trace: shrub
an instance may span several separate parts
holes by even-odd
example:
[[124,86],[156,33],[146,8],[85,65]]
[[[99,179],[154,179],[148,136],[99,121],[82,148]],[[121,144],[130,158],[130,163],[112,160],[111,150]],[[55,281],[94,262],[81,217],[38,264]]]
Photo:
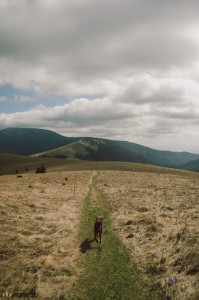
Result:
[[36,170],[36,173],[46,173],[46,169],[42,164],[40,168],[39,166]]

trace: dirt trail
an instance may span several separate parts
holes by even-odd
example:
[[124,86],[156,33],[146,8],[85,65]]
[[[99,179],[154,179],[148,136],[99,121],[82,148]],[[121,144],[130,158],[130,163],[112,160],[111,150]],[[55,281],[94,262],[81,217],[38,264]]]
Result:
[[[136,267],[132,262],[125,248],[123,247],[121,242],[115,234],[111,223],[108,206],[104,194],[96,188],[98,173],[93,177],[93,181],[90,186],[90,190],[85,200],[85,201],[82,213],[82,223],[79,235],[81,256],[78,259],[78,263],[82,270],[78,280],[74,284],[69,294],[65,295],[67,299],[126,299],[156,299],[155,295],[151,295],[146,285]],[[97,215],[103,215],[104,219],[103,224],[103,230],[102,247],[100,250],[93,238],[93,224]]]

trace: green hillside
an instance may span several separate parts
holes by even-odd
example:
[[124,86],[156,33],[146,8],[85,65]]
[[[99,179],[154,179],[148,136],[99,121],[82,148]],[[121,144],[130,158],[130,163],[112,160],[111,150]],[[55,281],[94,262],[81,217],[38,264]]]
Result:
[[114,161],[137,162],[175,168],[184,168],[190,170],[198,170],[194,162],[192,166],[184,165],[192,161],[199,159],[199,154],[184,152],[160,151],[131,142],[105,139],[95,138],[65,137],[54,132],[48,130],[29,128],[8,128],[6,129],[0,130],[0,153],[9,153],[28,156],[27,155],[39,154],[59,158],[73,157],[84,160],[97,161]]
[[65,137],[54,132],[47,130],[28,128],[8,128],[6,129],[0,130],[0,153],[9,153],[21,155],[29,155],[40,152],[46,151],[50,149],[56,148],[73,142],[77,138],[71,138]]
[[195,171],[199,172],[199,159],[195,159],[197,160],[193,160],[187,163],[180,166],[180,168],[186,170]]
[[[17,168],[20,174],[27,173],[35,173],[37,167],[39,167],[43,164],[46,168],[47,172],[62,171],[69,171],[92,170],[111,170],[118,171],[139,172],[165,174],[174,174],[182,176],[186,175],[188,171],[157,166],[146,164],[129,162],[113,161],[94,161],[82,160],[75,158],[70,158],[64,159],[35,157],[15,155],[14,154],[0,153],[0,175],[14,175]],[[25,170],[28,168],[28,171]]]
[[51,157],[57,157],[62,156],[69,157],[73,157],[84,160],[99,161],[118,161],[135,162],[152,164],[153,162],[142,156],[138,154],[128,150],[116,145],[114,145],[106,141],[100,139],[90,138],[83,138],[70,144],[65,146],[48,151],[34,155],[34,156]]
[[[31,172],[35,172],[37,167],[39,167],[43,164],[47,169],[47,171],[50,167],[51,169],[56,168],[63,165],[63,159],[47,158],[48,159],[42,158],[37,158],[12,154],[4,153],[0,153],[0,175],[4,175],[15,174],[17,169],[19,173]],[[75,162],[71,161],[67,161],[68,166],[69,165],[74,163],[75,165]]]
[[137,144],[135,143],[123,141],[118,141],[110,140],[108,141],[114,145],[119,145],[119,146],[139,154],[145,157],[154,162],[154,164],[162,166],[173,167],[177,167],[190,161],[197,159],[199,159],[199,154],[195,154],[186,152],[181,152],[163,151],[157,150]]

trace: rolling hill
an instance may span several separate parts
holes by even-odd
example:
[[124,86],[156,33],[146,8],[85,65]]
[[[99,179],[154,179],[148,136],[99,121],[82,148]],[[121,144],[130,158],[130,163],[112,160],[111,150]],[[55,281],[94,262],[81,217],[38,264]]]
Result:
[[49,157],[37,157],[16,155],[14,154],[0,153],[0,175],[11,175],[15,174],[17,169],[20,175],[23,174],[35,173],[36,169],[42,165],[44,165],[47,171],[47,173],[52,172],[75,171],[90,170],[111,170],[118,171],[137,172],[165,174],[173,174],[182,176],[186,176],[187,173],[188,172],[180,169],[175,169],[158,166],[147,164],[130,162],[112,161],[99,161],[83,160],[71,157],[66,159],[60,159]]
[[70,143],[76,140],[76,138],[65,137],[54,132],[47,130],[28,128],[9,128],[0,130],[0,153],[9,153],[21,155],[30,155],[36,153],[45,151],[59,147]]
[[65,158],[66,157],[75,157],[83,160],[100,161],[118,161],[142,163],[174,168],[179,168],[189,170],[195,170],[195,162],[192,166],[191,162],[199,159],[199,154],[184,152],[161,151],[157,150],[131,142],[96,138],[65,137],[52,131],[40,129],[28,128],[9,128],[0,130],[0,153],[9,153],[28,156],[29,155],[40,154],[34,156],[49,156]]
[[199,159],[196,159],[181,165],[180,168],[184,170],[187,170],[199,172]]
[[130,142],[122,141],[109,140],[111,141],[108,141],[114,145],[119,145],[119,146],[134,152],[138,153],[144,157],[147,157],[149,160],[155,162],[153,163],[160,166],[173,167],[178,167],[181,165],[185,164],[190,161],[197,159],[199,159],[199,154],[197,154],[186,152],[181,152],[165,151],[157,150],[147,147],[134,143]]
[[46,157],[73,157],[78,158],[83,160],[100,161],[117,161],[145,163],[149,164],[153,164],[153,162],[146,158],[134,152],[116,145],[111,144],[107,141],[104,141],[100,139],[90,138],[82,138],[68,145],[41,153],[33,155],[37,157],[39,156]]
[[[15,173],[17,169],[19,173],[34,172],[35,172],[37,167],[40,167],[43,163],[47,169],[48,171],[49,167],[51,169],[56,168],[63,165],[63,161],[62,159],[44,158],[36,158],[28,156],[16,155],[17,154],[0,153],[0,175],[4,175],[15,174]],[[71,161],[67,161],[67,165],[73,164],[73,165],[77,162]]]

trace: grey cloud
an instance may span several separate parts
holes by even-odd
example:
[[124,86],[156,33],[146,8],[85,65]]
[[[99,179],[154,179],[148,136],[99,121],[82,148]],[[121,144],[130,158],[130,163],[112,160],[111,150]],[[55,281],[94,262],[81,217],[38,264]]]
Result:
[[[199,112],[198,112],[194,110],[185,108],[186,109],[175,109],[173,112],[172,109],[162,110],[163,111],[159,110],[158,112],[159,116],[164,116],[165,118],[172,119],[179,119],[184,121],[188,120],[189,122],[193,123],[194,119],[198,119],[199,117]],[[183,125],[185,125],[184,122]]]
[[89,80],[92,76],[101,77],[122,70],[137,69],[153,69],[157,70],[163,68],[168,69],[174,66],[180,67],[192,64],[194,60],[198,58],[198,45],[188,37],[182,34],[184,30],[189,23],[198,22],[196,11],[199,5],[194,1],[177,1],[175,8],[172,1],[161,2],[157,1],[117,1],[83,1],[82,5],[76,1],[72,5],[72,1],[65,2],[49,7],[45,1],[43,5],[36,1],[29,2],[25,1],[13,1],[13,5],[9,4],[2,7],[0,14],[0,50],[1,56],[28,64],[41,64],[46,70],[50,70],[54,76],[62,72],[67,77],[82,80]]

